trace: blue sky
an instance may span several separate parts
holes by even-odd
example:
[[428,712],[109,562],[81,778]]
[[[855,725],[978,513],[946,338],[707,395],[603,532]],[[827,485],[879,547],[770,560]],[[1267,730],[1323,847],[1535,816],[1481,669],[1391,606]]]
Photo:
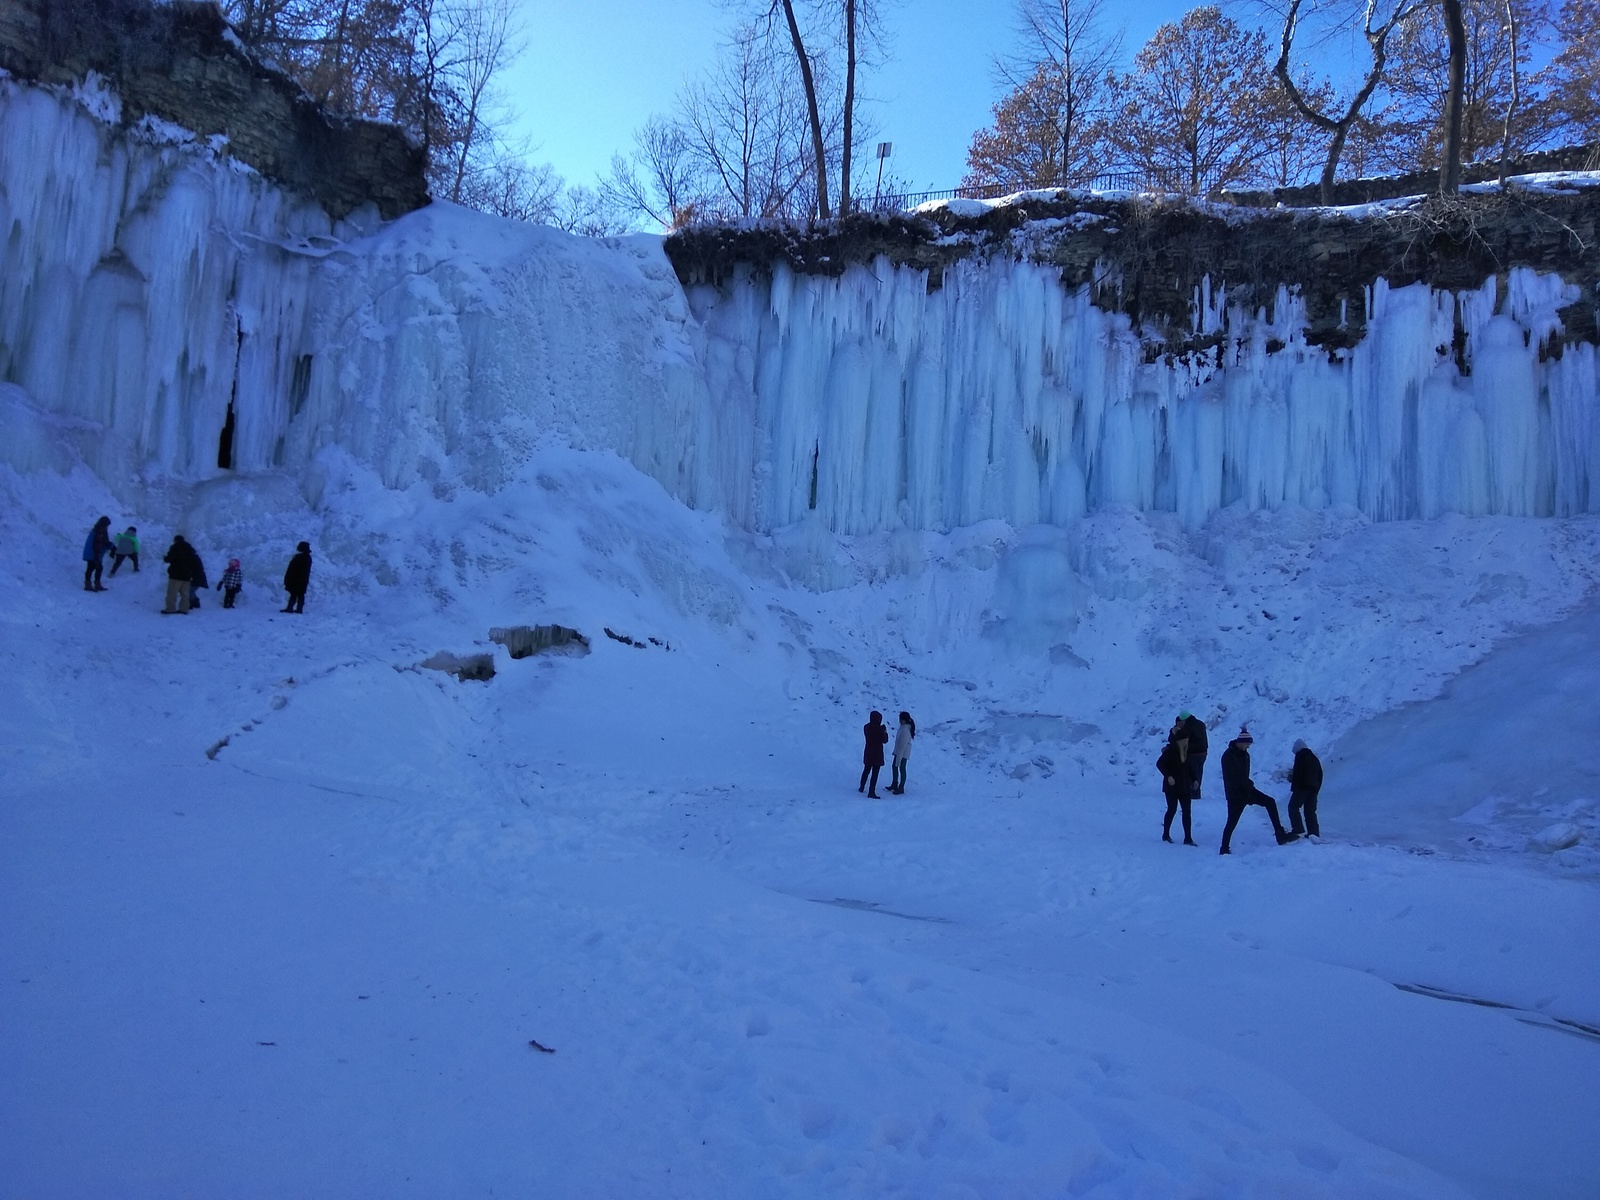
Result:
[[[685,80],[705,67],[735,18],[724,0],[521,0],[528,48],[505,79],[507,97],[519,112],[521,126],[538,145],[533,158],[550,163],[572,183],[591,183],[651,113],[666,110]],[[1012,43],[1014,0],[886,0],[893,57],[863,82],[881,138],[895,144],[891,168],[916,188],[944,188],[959,185],[972,132],[988,123],[997,92],[990,61]],[[1117,5],[1106,4],[1111,27],[1121,23],[1126,31],[1124,52],[1129,58],[1160,23],[1176,19],[1191,5],[1169,0]]]

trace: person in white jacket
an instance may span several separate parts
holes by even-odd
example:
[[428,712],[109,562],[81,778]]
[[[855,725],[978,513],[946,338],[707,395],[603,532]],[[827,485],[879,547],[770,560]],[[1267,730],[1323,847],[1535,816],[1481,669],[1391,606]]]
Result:
[[899,726],[892,753],[892,780],[889,790],[892,794],[903,795],[905,790],[907,760],[915,734],[915,724],[909,712],[903,711],[899,713]]

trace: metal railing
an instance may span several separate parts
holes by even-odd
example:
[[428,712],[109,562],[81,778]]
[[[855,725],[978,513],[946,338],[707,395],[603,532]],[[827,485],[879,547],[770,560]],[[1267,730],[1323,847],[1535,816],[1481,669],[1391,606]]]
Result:
[[863,199],[858,203],[861,210],[878,212],[905,211],[931,201],[958,199],[991,200],[1025,191],[1092,191],[1171,192],[1182,191],[1148,171],[1107,171],[1076,181],[1062,188],[1020,188],[1014,185],[984,185],[915,192],[883,192],[869,200]]

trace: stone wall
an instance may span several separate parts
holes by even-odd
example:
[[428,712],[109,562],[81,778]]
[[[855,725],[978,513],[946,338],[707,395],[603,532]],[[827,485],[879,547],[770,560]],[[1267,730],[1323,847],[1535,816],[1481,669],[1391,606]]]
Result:
[[151,114],[205,136],[226,135],[230,154],[279,184],[315,198],[336,219],[370,202],[388,220],[429,203],[423,153],[398,126],[338,118],[323,112],[293,81],[253,58],[238,41],[214,4],[183,1],[155,4],[142,0],[0,0],[0,67],[20,77],[42,83],[70,84],[95,70],[121,94],[125,122]]

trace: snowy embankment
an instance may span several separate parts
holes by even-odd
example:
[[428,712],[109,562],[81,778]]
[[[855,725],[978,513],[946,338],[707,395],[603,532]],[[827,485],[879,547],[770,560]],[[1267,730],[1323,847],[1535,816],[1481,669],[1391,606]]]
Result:
[[[1600,519],[1515,515],[1376,521],[1363,496],[1421,496],[1426,441],[1409,425],[1395,454],[1352,405],[1358,378],[1453,403],[1459,429],[1494,428],[1483,473],[1448,476],[1499,513],[1578,511],[1579,404],[1553,429],[1556,379],[1582,401],[1584,346],[1549,364],[1506,334],[1465,383],[1431,345],[1330,364],[1292,348],[1215,376],[1131,359],[1126,334],[1012,267],[929,296],[898,276],[870,296],[859,278],[686,299],[651,241],[603,247],[437,208],[378,229],[324,228],[262,183],[174,145],[133,148],[54,95],[10,88],[48,132],[27,166],[15,107],[0,146],[7,253],[0,347],[24,388],[2,385],[0,720],[0,1024],[0,1178],[0,1195],[1106,1196],[1592,1196],[1600,1182],[1600,954],[1600,796],[1583,699],[1600,689],[1593,649]],[[1277,848],[1253,810],[1224,860],[1214,752],[1193,849],[1161,844],[1152,760],[1177,707],[1193,706],[1220,736],[1249,721],[1265,788],[1304,735],[1328,763],[1321,843]],[[1293,448],[1321,404],[1345,413],[1322,461],[1353,493],[1233,493],[1256,465],[1305,461],[1251,440],[1263,405]],[[208,559],[245,558],[243,606],[162,618],[158,552],[180,528]],[[851,789],[865,709],[918,716],[908,796],[870,803]],[[1175,380],[1167,421],[1191,420],[1221,491],[1196,490],[1128,430],[1159,379]],[[75,590],[81,533],[102,510],[146,537],[146,570],[93,596]],[[1087,490],[1059,511],[1034,498],[1070,458],[1026,455],[1007,431],[1027,414],[1056,413]],[[554,621],[590,636],[590,654],[510,660],[489,628]],[[881,405],[892,370],[939,384],[938,423],[890,425]],[[300,537],[319,553],[306,617],[281,617],[273,584]],[[493,653],[496,678],[467,684],[417,665],[437,651]],[[236,471],[211,468],[232,398]],[[1083,383],[1122,361],[1133,399]],[[1539,465],[1536,487],[1494,465],[1514,449]],[[1541,389],[1531,425],[1510,385],[1530,375]],[[1030,371],[1079,398],[1043,408]],[[1420,322],[1442,302],[1421,291],[1395,308]],[[1048,338],[1004,341],[1044,317]],[[23,201],[55,234],[16,222]]]

